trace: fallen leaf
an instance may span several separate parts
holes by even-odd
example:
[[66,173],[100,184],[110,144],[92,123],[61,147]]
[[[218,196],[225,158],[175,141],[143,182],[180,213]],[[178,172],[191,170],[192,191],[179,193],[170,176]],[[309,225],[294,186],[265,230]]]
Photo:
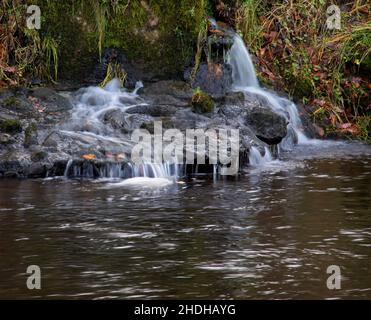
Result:
[[83,158],[87,160],[91,160],[96,159],[96,156],[93,154],[86,154],[82,156]]

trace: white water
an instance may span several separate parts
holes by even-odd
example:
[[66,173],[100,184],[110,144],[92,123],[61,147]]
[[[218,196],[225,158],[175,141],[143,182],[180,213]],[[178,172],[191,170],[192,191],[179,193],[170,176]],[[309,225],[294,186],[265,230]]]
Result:
[[230,57],[229,62],[232,67],[233,86],[237,89],[238,88],[255,87],[259,87],[259,83],[256,74],[254,66],[248,51],[241,37],[236,34],[234,37],[234,43],[230,51]]
[[250,149],[249,160],[250,165],[255,166],[260,166],[265,164],[273,160],[273,159],[272,155],[270,151],[266,146],[265,149],[265,153],[263,157],[260,152],[256,147],[252,146]]
[[[104,115],[111,110],[119,110],[123,112],[135,106],[147,104],[137,95],[137,91],[144,85],[140,82],[138,82],[134,91],[129,92],[121,87],[118,80],[114,79],[107,84],[104,88],[96,87],[90,87],[83,89],[78,96],[69,122],[61,127],[60,133],[65,136],[73,138],[87,145],[100,146],[114,150],[116,154],[121,152],[125,160],[125,150],[130,150],[130,141],[128,136],[123,134],[118,130],[112,128],[104,122]],[[138,184],[144,184],[151,179],[166,179],[166,181],[172,181],[179,176],[179,165],[175,163],[154,164],[152,163],[134,164],[129,162],[109,161],[109,159],[99,164],[90,163],[82,163],[81,159],[70,159],[67,164],[64,174],[65,177],[74,177],[97,178],[120,179],[143,178],[138,180],[130,180],[127,185]],[[152,186],[156,181],[151,181]],[[161,186],[163,182],[160,181]]]
[[148,178],[156,178],[154,179],[165,178],[174,181],[180,174],[182,166],[175,163],[171,163],[167,162],[162,164],[147,163],[139,164],[134,164],[130,162],[103,162],[99,164],[88,163],[84,163],[80,161],[70,159],[67,164],[64,174],[65,178],[72,177],[99,178],[114,179],[125,179],[137,177]]
[[[108,111],[119,110],[123,112],[135,106],[147,104],[136,93],[143,85],[138,83],[133,93],[121,88],[118,80],[114,79],[103,88],[95,87],[84,88],[78,99],[73,112],[70,123],[63,127],[62,133],[88,143],[114,144],[120,149],[128,146],[128,139],[123,137],[119,132],[104,123],[103,118]],[[287,99],[280,97],[264,88],[260,87],[250,55],[242,39],[236,34],[234,38],[234,43],[229,54],[229,62],[232,66],[233,88],[237,91],[242,91],[254,95],[274,111],[284,116],[288,121],[288,135],[280,144],[279,149],[292,149],[295,144],[305,144],[311,141],[305,135],[296,105]],[[97,168],[93,164],[82,166],[70,160],[67,165],[64,176],[85,177],[117,178],[143,178],[168,179],[173,180],[179,176],[179,165],[166,163],[162,164],[145,163],[138,165],[117,162],[107,163]],[[273,158],[267,147],[263,156],[257,148],[251,147],[249,156],[250,164],[257,166],[270,162]],[[218,174],[217,167],[214,167],[214,177]],[[146,179],[140,179],[136,182],[145,183]]]
[[113,129],[108,126],[102,121],[104,116],[108,111],[115,110],[119,110],[124,112],[130,108],[140,105],[147,105],[137,94],[137,91],[144,86],[142,83],[138,82],[134,91],[133,92],[129,92],[121,87],[118,79],[113,79],[104,88],[98,87],[89,87],[82,90],[77,100],[71,116],[70,123],[64,126],[64,129],[72,134],[80,133],[93,134],[105,140],[111,139],[116,139],[117,132],[113,138]]
[[[289,121],[288,130],[288,134],[279,145],[279,149],[287,150],[292,149],[295,144],[306,144],[311,141],[303,132],[303,128],[297,107],[293,102],[287,99],[280,97],[264,88],[260,87],[256,74],[254,66],[248,51],[241,37],[236,34],[234,37],[234,43],[230,51],[229,62],[232,66],[233,88],[236,91],[242,91],[254,95],[261,100],[262,100],[275,112],[284,116]],[[251,160],[255,163],[259,158],[257,154],[258,150],[252,148],[250,151]],[[262,162],[266,162],[266,159],[259,154]]]
[[154,189],[163,188],[173,184],[173,181],[169,179],[165,178],[159,178],[137,177],[133,177],[135,178],[130,178],[117,183],[110,183],[106,186],[109,187],[114,187],[112,188],[118,187],[139,188]]

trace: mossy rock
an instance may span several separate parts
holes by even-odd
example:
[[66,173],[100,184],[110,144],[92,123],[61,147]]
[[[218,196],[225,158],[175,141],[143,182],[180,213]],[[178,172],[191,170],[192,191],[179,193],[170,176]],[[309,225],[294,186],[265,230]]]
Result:
[[2,119],[4,120],[0,120],[0,131],[3,132],[7,133],[11,133],[13,134],[22,132],[22,126],[21,122],[17,119]]
[[35,123],[33,122],[28,125],[28,126],[25,130],[25,137],[24,146],[27,147],[28,147],[34,144],[37,144],[38,140],[37,139],[37,127]]
[[213,111],[214,109],[214,102],[210,95],[200,90],[196,90],[196,91],[192,98],[191,103],[192,108],[193,112],[198,113],[209,113]]

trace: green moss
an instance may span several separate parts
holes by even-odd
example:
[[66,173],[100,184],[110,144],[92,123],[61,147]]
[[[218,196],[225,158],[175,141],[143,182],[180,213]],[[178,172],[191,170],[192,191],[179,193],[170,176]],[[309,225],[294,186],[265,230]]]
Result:
[[210,95],[197,88],[192,98],[191,102],[192,110],[197,113],[208,113],[213,111],[214,109],[214,102]]
[[0,130],[1,132],[12,133],[18,133],[22,131],[22,126],[20,121],[16,119],[7,119],[3,120],[0,120]]
[[3,100],[5,101],[3,102],[6,107],[17,107],[21,105],[20,101],[16,98],[16,97],[13,96],[9,97]]
[[[52,39],[53,47],[58,47],[57,59],[59,68],[58,72],[61,78],[82,80],[92,73],[94,67],[98,60],[98,38],[96,24],[94,17],[94,12],[92,9],[91,1],[79,0],[55,1],[39,0],[35,3],[40,6],[42,14],[42,26],[40,32],[41,39]],[[49,55],[53,55],[56,52],[52,50]]]
[[190,60],[194,55],[199,30],[205,15],[206,1],[193,1],[187,0],[179,1],[160,0],[156,1],[132,1],[123,13],[112,15],[108,24],[105,43],[105,47],[115,47],[123,50],[129,59],[140,60],[145,62],[145,68],[150,71],[164,75],[175,74],[182,70],[186,62]]
[[92,68],[98,61],[103,48],[113,48],[120,49],[129,59],[142,62],[146,71],[165,76],[177,74],[182,71],[185,65],[194,55],[199,30],[205,17],[208,4],[207,0],[194,1],[190,0],[121,0],[117,1],[95,0],[91,1],[83,0],[56,1],[38,0],[36,4],[40,5],[43,16],[41,34],[42,38],[49,37],[58,45],[58,57],[61,77],[79,79],[91,74]]

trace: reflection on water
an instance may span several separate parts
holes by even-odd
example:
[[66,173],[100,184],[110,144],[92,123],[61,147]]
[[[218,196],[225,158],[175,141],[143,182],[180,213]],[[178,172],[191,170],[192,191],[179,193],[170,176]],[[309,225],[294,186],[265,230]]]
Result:
[[[262,168],[250,168],[236,180],[226,179],[217,181],[199,180],[169,184],[159,189],[141,189],[124,186],[111,188],[106,181],[50,180],[0,180],[0,298],[179,298],[237,298],[241,299],[312,298],[371,298],[371,152],[369,146],[359,146],[355,144],[322,149],[305,146]],[[26,267],[33,263],[42,268],[42,291],[28,291],[26,287]],[[340,265],[343,278],[341,291],[329,291],[326,286],[326,270],[329,265]]]

